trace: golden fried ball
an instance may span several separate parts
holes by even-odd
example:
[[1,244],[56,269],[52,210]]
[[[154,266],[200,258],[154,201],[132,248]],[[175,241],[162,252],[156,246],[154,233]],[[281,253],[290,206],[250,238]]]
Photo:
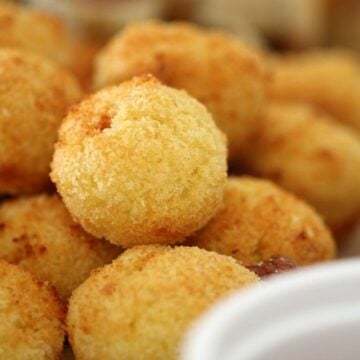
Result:
[[321,219],[311,207],[268,181],[247,177],[230,177],[227,183],[224,196],[224,202],[220,211],[204,228],[191,237],[190,241],[192,245],[226,255],[232,256],[247,265],[251,265],[268,259],[273,256],[284,255],[290,258],[298,265],[305,265],[334,258],[336,251],[335,242]]
[[89,75],[89,69],[91,58],[87,57],[84,53],[88,54],[88,46],[78,39],[74,38],[66,28],[64,24],[57,17],[41,11],[27,7],[10,4],[0,3],[0,47],[4,47],[20,49],[36,53],[54,61],[66,67],[77,75],[81,80],[85,80],[84,77]]
[[65,309],[56,296],[54,291],[45,284],[27,272],[16,266],[0,260],[0,262],[0,358],[12,360],[52,360],[59,359],[62,351],[65,332],[64,317],[65,319]]
[[77,359],[119,359],[136,360],[159,359],[169,360],[177,358],[178,347],[182,337],[193,320],[218,299],[229,292],[258,281],[258,277],[252,272],[240,265],[232,258],[193,247],[174,247],[150,245],[135,247],[127,251],[111,264],[92,274],[73,294],[70,301],[67,322],[70,342]]
[[250,170],[256,175],[269,178],[314,206],[317,211],[322,215],[332,230],[339,233],[353,225],[360,218],[360,143],[357,135],[335,121],[331,117],[308,105],[298,104],[273,103],[267,109],[261,121],[257,135],[253,140],[252,145],[245,159]]
[[75,79],[68,73],[57,65],[45,59],[29,53],[21,52],[17,50],[0,49],[0,194],[25,194],[38,192],[49,187],[50,181],[48,174],[50,170],[50,163],[57,134],[58,127],[69,106],[81,98],[81,91]]
[[114,84],[130,78],[135,75],[147,73],[152,73],[167,85],[177,88],[184,89],[204,104],[212,114],[217,124],[227,135],[229,142],[229,155],[232,160],[235,154],[241,150],[248,137],[256,127],[256,119],[265,102],[265,87],[267,72],[263,61],[256,51],[249,48],[234,37],[218,32],[207,31],[197,27],[183,23],[176,23],[146,22],[130,25],[117,35],[113,39],[99,54],[95,63],[95,72],[94,83],[97,88],[110,84]]
[[19,265],[42,279],[50,282],[56,289],[63,300],[67,299],[75,288],[85,280],[93,269],[108,263],[120,254],[120,249],[106,242],[95,238],[87,233],[77,224],[73,220],[58,196],[41,195],[27,198],[11,200],[0,205],[0,258]]
[[296,100],[308,102],[319,107],[347,125],[351,126],[360,132],[360,65],[359,58],[350,53],[338,51],[326,51],[316,51],[280,58],[275,62],[273,78],[270,87],[270,93],[273,98],[281,100]]
[[185,236],[200,228],[213,216],[221,201],[226,178],[226,147],[223,134],[218,130],[205,107],[184,92],[163,85],[153,77],[142,77],[101,91],[85,100],[67,116],[61,127],[52,165],[52,178],[72,215],[89,232],[98,237],[104,237],[113,243],[128,247],[139,244],[160,243],[168,244],[183,240]]

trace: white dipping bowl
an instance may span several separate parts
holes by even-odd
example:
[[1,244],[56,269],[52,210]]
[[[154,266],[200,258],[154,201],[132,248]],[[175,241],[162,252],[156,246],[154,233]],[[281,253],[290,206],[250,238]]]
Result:
[[181,352],[181,360],[324,360],[349,360],[360,359],[360,260],[344,260],[311,267],[270,278],[261,284],[236,293],[213,308],[197,321],[186,336]]

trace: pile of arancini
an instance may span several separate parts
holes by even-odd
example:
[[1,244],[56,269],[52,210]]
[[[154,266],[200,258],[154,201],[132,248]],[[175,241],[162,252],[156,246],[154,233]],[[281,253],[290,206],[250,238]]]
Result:
[[[360,156],[359,124],[360,68],[355,55],[336,51],[311,53],[285,58],[260,53],[229,34],[207,30],[188,24],[149,22],[130,25],[112,39],[96,57],[93,78],[93,93],[86,96],[82,84],[91,82],[83,76],[92,63],[74,65],[78,50],[76,42],[58,20],[30,9],[0,4],[0,206],[0,359],[60,359],[66,335],[77,359],[175,359],[179,357],[181,340],[191,324],[204,310],[230,292],[262,281],[252,270],[258,264],[281,255],[300,267],[336,258],[336,245],[332,232],[338,238],[357,223],[360,215]],[[227,163],[242,167],[246,176],[228,176]],[[272,181],[251,177],[261,176]]]

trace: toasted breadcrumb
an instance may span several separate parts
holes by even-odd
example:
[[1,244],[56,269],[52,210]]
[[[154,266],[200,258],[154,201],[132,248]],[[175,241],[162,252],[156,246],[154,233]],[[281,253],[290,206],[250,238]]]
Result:
[[61,303],[52,289],[47,284],[42,282],[24,270],[16,266],[1,260],[0,265],[0,359],[23,360],[55,360],[60,358],[63,346],[65,331],[64,319],[65,317],[65,308]]
[[54,144],[57,137],[57,131],[61,121],[69,106],[81,98],[82,93],[74,77],[62,68],[46,59],[33,54],[11,49],[0,49],[0,195],[9,194],[26,194],[39,192],[50,187],[49,173]]
[[93,273],[74,293],[70,301],[67,323],[70,341],[77,359],[117,359],[140,360],[161,359],[166,360],[177,359],[178,346],[189,325],[206,309],[217,300],[229,292],[257,282],[258,278],[255,274],[239,264],[232,258],[192,247],[174,247],[150,245],[135,247],[128,250],[111,264]]
[[70,112],[62,125],[52,164],[52,178],[68,209],[75,219],[89,232],[95,236],[105,238],[124,247],[153,243],[171,244],[183,240],[194,231],[201,227],[214,215],[220,204],[226,179],[226,146],[223,134],[217,129],[211,116],[204,106],[184,92],[163,85],[153,77],[144,76],[114,87],[107,88],[91,96]]
[[209,250],[232,256],[246,265],[253,265],[277,255],[287,256],[298,265],[305,265],[334,258],[336,253],[335,242],[319,215],[309,206],[299,199],[284,191],[268,181],[247,177],[230,177],[227,183],[224,196],[224,202],[218,214],[201,230],[191,237],[190,244]]
[[231,35],[216,31],[205,30],[190,24],[177,23],[145,22],[128,25],[125,29],[115,36],[99,54],[96,60],[94,82],[96,88],[118,83],[131,78],[136,75],[151,73],[164,83],[175,88],[184,89],[207,107],[212,114],[216,123],[227,135],[229,142],[229,153],[230,159],[236,159],[236,154],[241,151],[249,136],[256,127],[258,115],[265,103],[265,86],[268,75],[268,70],[266,64],[256,50],[250,48]]
[[323,217],[332,230],[339,234],[348,229],[360,219],[360,144],[359,139],[354,132],[338,123],[324,112],[305,104],[285,103],[271,103],[260,120],[261,125],[244,160],[248,165],[249,170],[259,176],[269,178],[283,187],[311,204]]
[[73,220],[58,196],[40,195],[27,198],[23,198],[7,201],[0,205],[0,258],[16,264],[43,279],[50,282],[56,289],[65,302],[74,289],[84,281],[89,275],[91,270],[110,262],[120,254],[121,250],[105,241],[95,238],[87,233],[77,224]]

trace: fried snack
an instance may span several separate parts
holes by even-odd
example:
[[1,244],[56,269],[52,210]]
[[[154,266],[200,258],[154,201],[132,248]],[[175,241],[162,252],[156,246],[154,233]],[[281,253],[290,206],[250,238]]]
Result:
[[204,104],[212,114],[217,124],[227,134],[229,145],[229,156],[231,160],[241,150],[248,137],[256,126],[256,119],[265,102],[265,86],[267,75],[267,71],[262,59],[256,52],[229,35],[218,32],[205,31],[200,28],[183,23],[174,23],[168,24],[157,22],[146,22],[131,25],[115,37],[99,54],[95,63],[95,72],[94,83],[97,88],[121,82],[134,76],[146,73],[152,73],[167,85],[180,89],[184,89]]
[[333,231],[340,233],[354,225],[360,216],[360,142],[356,135],[324,113],[308,105],[298,104],[273,103],[269,107],[261,120],[258,132],[247,155],[243,160],[247,162],[249,170],[254,174],[271,179],[283,187],[311,204],[324,218]]
[[317,51],[280,58],[275,62],[273,78],[270,84],[270,95],[275,99],[289,101],[301,101],[308,102],[319,107],[343,123],[352,127],[360,132],[360,102],[359,98],[360,90],[360,65],[359,58],[349,52],[333,51]]
[[232,256],[245,265],[253,265],[277,255],[287,256],[299,265],[305,265],[334,258],[336,251],[335,242],[320,217],[305,203],[268,181],[247,177],[230,177],[225,188],[224,202],[218,214],[202,229],[191,237],[190,244],[226,255]]
[[68,115],[62,125],[52,164],[52,178],[67,207],[75,219],[89,232],[95,236],[105,238],[114,243],[126,247],[142,244],[157,243],[169,244],[180,241],[204,225],[214,214],[220,204],[226,179],[226,147],[223,134],[216,128],[211,116],[204,106],[184,92],[164,86],[154,78],[144,76],[125,83],[117,87],[111,87],[97,93],[84,101]]
[[57,131],[61,121],[67,110],[68,106],[81,98],[81,91],[75,79],[72,75],[64,70],[59,66],[46,59],[33,54],[16,50],[0,49],[0,186],[0,195],[9,194],[26,194],[39,192],[46,189],[50,186],[49,172],[54,143],[57,137]]
[[178,345],[191,322],[219,298],[231,291],[258,281],[258,277],[252,272],[237,263],[234,259],[193,247],[174,247],[149,245],[136,247],[128,250],[111,264],[92,274],[73,294],[70,300],[67,322],[69,339],[77,359],[119,359],[136,360],[159,359],[169,360],[177,358]]
[[0,258],[17,265],[31,272],[43,280],[49,281],[56,289],[61,298],[65,300],[70,296],[73,290],[85,280],[93,269],[110,262],[120,254],[120,249],[102,240],[97,239],[88,234],[77,224],[73,220],[58,196],[41,195],[27,198],[11,200],[0,205]]
[[65,315],[65,309],[52,289],[29,273],[16,266],[10,264],[4,261],[0,261],[0,302],[1,306],[0,317],[0,355],[1,359],[26,360],[52,360],[59,359],[63,346],[65,331],[64,321]]
[[63,22],[57,17],[48,13],[35,9],[18,5],[6,3],[0,3],[0,47],[14,48],[34,52],[62,65],[75,74],[82,85],[89,87],[96,45],[81,37],[76,37],[70,33]]

